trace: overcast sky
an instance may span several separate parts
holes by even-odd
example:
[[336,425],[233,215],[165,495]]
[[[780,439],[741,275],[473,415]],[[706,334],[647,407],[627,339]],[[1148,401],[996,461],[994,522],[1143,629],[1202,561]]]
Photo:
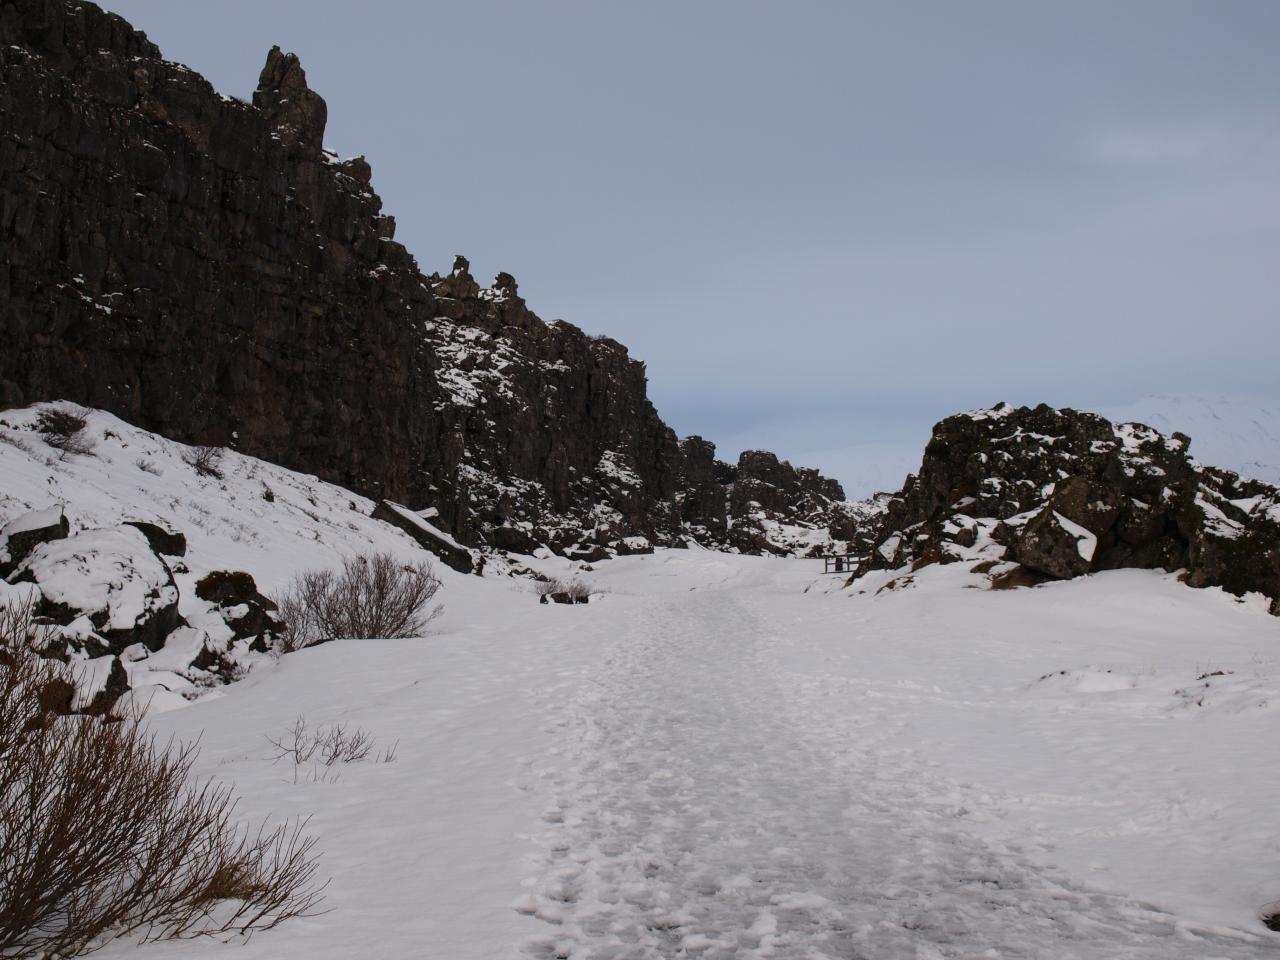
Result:
[[225,93],[248,97],[271,44],[295,52],[330,110],[326,144],[344,156],[363,152],[401,239],[426,271],[447,270],[455,252],[467,255],[479,280],[509,270],[535,312],[617,338],[648,365],[653,402],[679,434],[702,433],[732,460],[743,446],[760,446],[826,468],[860,488],[858,459],[922,443],[937,418],[1001,400],[1101,408],[1153,393],[1225,393],[1280,397],[1280,4],[1271,0],[1004,2],[450,2],[116,0],[107,3]]

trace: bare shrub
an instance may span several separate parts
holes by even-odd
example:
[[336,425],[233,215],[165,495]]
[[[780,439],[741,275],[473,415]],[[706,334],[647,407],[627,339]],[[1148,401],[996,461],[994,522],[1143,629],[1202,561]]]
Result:
[[591,591],[589,586],[583,582],[575,579],[566,585],[565,591],[573,602],[578,603],[586,603],[590,597]]
[[135,462],[135,466],[140,470],[155,476],[162,476],[162,471],[153,462],[144,458],[138,458]]
[[140,714],[102,718],[61,715],[48,704],[47,689],[65,680],[54,667],[25,649],[36,625],[21,611],[9,606],[0,636],[0,892],[0,956],[24,958],[71,957],[88,951],[105,940],[140,930],[143,941],[266,930],[289,918],[315,913],[321,899],[313,839],[303,834],[304,821],[250,830],[233,822],[235,799],[228,787],[190,777],[197,750],[194,744],[160,744],[143,730]]
[[50,408],[41,411],[37,417],[36,426],[48,445],[61,451],[63,456],[72,455],[90,455],[94,448],[94,443],[86,434],[87,419],[88,411],[77,409]]
[[372,751],[376,738],[359,728],[350,731],[344,724],[336,724],[330,727],[309,728],[304,716],[298,715],[292,728],[279,737],[267,737],[268,742],[277,751],[275,761],[289,759],[296,767],[313,761],[328,768],[339,763],[359,762],[367,758]]
[[341,571],[317,570],[301,573],[282,596],[275,598],[286,624],[283,640],[284,653],[332,639],[363,638],[405,638],[422,636],[430,622],[442,612],[442,606],[429,606],[441,586],[429,563],[402,563],[387,552],[347,558]]
[[10,598],[4,606],[0,606],[0,665],[15,654],[43,650],[56,631],[55,627],[37,616],[39,594],[33,593],[23,598]]
[[193,468],[198,475],[216,479],[222,479],[223,475],[220,465],[223,453],[222,447],[200,446],[191,449],[183,458],[187,464]]

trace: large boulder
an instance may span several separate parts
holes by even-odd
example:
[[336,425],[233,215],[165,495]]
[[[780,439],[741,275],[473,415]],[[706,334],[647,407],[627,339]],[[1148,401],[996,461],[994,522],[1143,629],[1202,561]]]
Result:
[[1098,544],[1097,536],[1086,528],[1074,522],[1050,507],[1046,507],[1023,526],[1020,536],[1010,551],[1014,558],[1030,569],[1058,578],[1070,578],[1090,572]]
[[1099,537],[1109,532],[1119,517],[1123,497],[1116,484],[1084,476],[1070,476],[1056,483],[1048,505],[1057,513]]
[[84,530],[72,536],[38,545],[8,578],[10,582],[33,582],[41,592],[40,613],[61,625],[91,631],[112,654],[138,643],[153,651],[161,649],[167,636],[182,623],[178,610],[178,590],[168,566],[151,548],[143,534],[134,527],[121,526],[116,528]]
[[371,514],[373,518],[387,522],[408,533],[420,546],[439,557],[448,566],[463,573],[473,573],[476,569],[476,559],[472,552],[446,533],[428,521],[423,515],[392,501],[382,500]]

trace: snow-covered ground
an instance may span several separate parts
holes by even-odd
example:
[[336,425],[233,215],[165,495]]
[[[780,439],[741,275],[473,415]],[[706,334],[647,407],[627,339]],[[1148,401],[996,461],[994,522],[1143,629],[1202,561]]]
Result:
[[[588,606],[540,605],[528,579],[463,576],[439,565],[445,613],[423,640],[335,642],[260,665],[245,680],[151,719],[161,736],[201,737],[200,773],[235,782],[245,819],[309,815],[322,852],[329,913],[288,923],[247,942],[111,943],[103,960],[226,958],[781,958],[1250,958],[1276,955],[1280,938],[1260,925],[1258,911],[1280,896],[1280,765],[1273,747],[1280,703],[1280,622],[1259,603],[1187,588],[1168,575],[1124,570],[1028,590],[991,592],[961,565],[926,568],[888,591],[845,589],[816,562],[743,557],[692,549],[610,560],[590,570],[553,557],[529,562],[557,576],[576,576],[597,590]],[[188,534],[190,570],[247,569],[269,590],[294,572],[371,546],[420,557],[409,537],[366,516],[371,504],[333,486],[229,454],[221,482],[186,471],[181,448],[94,413],[97,457],[59,457],[8,413],[10,443],[0,443],[0,522],[60,495],[75,528],[126,516],[164,520]],[[303,715],[312,726],[347,723],[396,748],[394,761],[294,768],[269,744]]]
[[[336,643],[286,658],[212,700],[155,718],[161,732],[203,737],[202,771],[235,781],[249,816],[311,814],[325,854],[331,912],[230,947],[208,942],[145,946],[141,957],[347,957],[371,950],[387,957],[1269,957],[1280,943],[1257,922],[1258,909],[1280,895],[1280,835],[1273,814],[1280,772],[1271,748],[1277,716],[1277,623],[1257,606],[1145,572],[1123,571],[1024,592],[969,591],[956,567],[923,571],[909,589],[862,595],[812,588],[814,564],[683,550],[612,561],[580,576],[602,591],[589,606],[538,605],[522,583],[448,576],[441,633],[420,641]],[[299,713],[315,725],[346,721],[399,746],[394,763],[349,765],[317,783],[274,761],[265,736],[282,732]],[[133,945],[115,944],[104,956],[135,956]]]

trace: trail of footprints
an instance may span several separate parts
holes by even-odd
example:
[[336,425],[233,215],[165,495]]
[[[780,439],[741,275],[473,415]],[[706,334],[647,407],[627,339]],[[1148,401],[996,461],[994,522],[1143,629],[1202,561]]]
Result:
[[1014,850],[994,847],[960,831],[920,768],[860,747],[855,731],[823,719],[819,701],[769,675],[757,653],[761,626],[728,593],[691,596],[672,609],[659,608],[619,640],[607,674],[572,701],[557,703],[554,690],[544,694],[559,750],[529,763],[548,796],[537,871],[515,908],[544,922],[521,948],[526,960],[658,960],[662,958],[813,960],[951,960],[955,958],[1159,958],[1262,957],[1275,951],[1246,937],[1207,941],[1161,913],[1045,875]]

